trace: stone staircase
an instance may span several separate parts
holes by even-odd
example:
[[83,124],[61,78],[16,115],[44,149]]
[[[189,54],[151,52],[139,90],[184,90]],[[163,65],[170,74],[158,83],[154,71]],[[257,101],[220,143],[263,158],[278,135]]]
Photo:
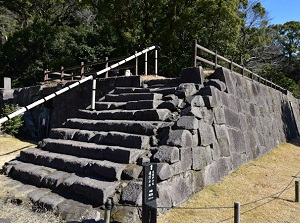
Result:
[[[78,220],[93,218],[95,220],[99,220],[100,214],[89,205],[102,207],[108,197],[114,197],[115,203],[127,203],[122,198],[123,188],[132,180],[141,182],[142,163],[149,162],[152,155],[152,149],[158,145],[163,137],[164,130],[174,125],[174,112],[183,100],[175,98],[176,84],[177,80],[172,79],[171,81],[165,80],[149,81],[144,83],[144,87],[139,88],[125,87],[119,87],[96,103],[96,109],[92,111],[88,109],[78,111],[78,116],[67,120],[61,128],[55,128],[50,131],[49,137],[41,141],[37,148],[30,148],[21,152],[18,158],[7,163],[4,167],[5,173],[12,178],[27,184],[37,187],[36,193],[29,193],[27,197],[35,204],[54,211],[59,214],[65,213],[66,221],[74,221],[75,216],[68,214],[68,208],[73,209],[70,203],[79,201],[88,205]],[[61,209],[63,202],[68,203]],[[37,188],[44,188],[43,190]]]

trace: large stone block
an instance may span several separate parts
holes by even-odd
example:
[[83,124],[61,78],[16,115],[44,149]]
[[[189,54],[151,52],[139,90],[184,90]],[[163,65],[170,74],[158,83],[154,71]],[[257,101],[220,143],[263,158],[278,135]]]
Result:
[[197,119],[193,116],[183,116],[179,118],[176,124],[178,128],[190,130],[198,129],[199,124]]
[[199,122],[199,129],[200,141],[200,145],[202,146],[206,146],[211,144],[216,140],[214,130],[212,125],[208,124],[201,120]]
[[230,146],[228,130],[227,130],[228,128],[224,125],[214,125],[214,127],[216,134],[217,141],[220,149],[220,156],[223,157],[229,157],[231,153],[230,152]]
[[229,136],[230,141],[231,149],[232,152],[241,153],[245,153],[245,145],[244,136],[240,130],[236,130],[236,129],[229,128],[228,130]]
[[[157,202],[157,206],[162,207],[167,207],[164,210],[167,210],[168,208],[172,208],[172,198],[171,200],[172,194],[170,194],[170,186],[168,181],[162,181],[157,184],[157,195],[158,193]],[[160,210],[159,208],[158,211]]]
[[135,205],[142,205],[142,182],[139,182],[131,181],[123,190],[121,197],[121,200],[124,202]]
[[184,148],[180,148],[180,161],[177,162],[171,165],[172,173],[174,175],[176,175],[191,169],[192,165],[192,153],[191,148],[187,148],[183,147]]
[[192,108],[193,106],[198,107],[205,107],[205,103],[203,98],[204,97],[200,95],[196,95],[192,98],[191,103]]
[[218,163],[216,162],[214,162],[209,165],[205,167],[205,180],[204,178],[205,185],[207,185],[215,183],[220,179],[219,171],[218,167]]
[[217,106],[213,108],[214,119],[214,123],[217,124],[225,124],[226,122],[224,108],[223,106]]
[[212,152],[210,146],[205,146],[207,147],[193,147],[192,150],[192,169],[195,170],[202,170],[208,165],[211,163],[212,163]]
[[193,186],[192,178],[193,180],[191,172],[186,172],[170,179],[169,184],[170,193],[172,201],[172,205],[175,206],[176,206],[182,203],[188,199],[193,193],[193,189],[192,184]]
[[211,79],[204,83],[205,85],[206,86],[213,86],[219,90],[220,91],[224,91],[222,92],[226,91],[226,84],[224,82],[217,79]]
[[203,84],[204,78],[203,68],[201,67],[188,67],[190,68],[186,68],[182,69],[181,73],[180,82],[183,83],[190,83]]
[[155,153],[153,157],[154,161],[159,162],[166,162],[170,164],[174,163],[179,161],[180,156],[179,155],[179,149],[176,147],[162,146],[157,148],[157,152]]
[[230,157],[223,157],[219,159],[217,163],[218,163],[218,171],[220,179],[231,173],[233,170],[232,161]]
[[232,127],[239,129],[241,129],[241,127],[239,119],[239,113],[237,113],[231,110],[232,109],[224,108],[225,119],[226,121],[226,125]]
[[186,147],[191,147],[193,143],[192,133],[187,130],[172,130],[174,131],[170,131],[169,134],[167,141],[167,145],[173,146]]
[[189,96],[194,95],[196,92],[197,94],[197,89],[195,85],[196,84],[190,83],[182,83],[184,84],[180,84],[176,90],[175,95],[176,95],[180,98],[185,98]]
[[172,171],[170,165],[167,163],[158,163],[157,166],[157,176],[159,181],[162,181],[170,178],[171,176],[172,178]]

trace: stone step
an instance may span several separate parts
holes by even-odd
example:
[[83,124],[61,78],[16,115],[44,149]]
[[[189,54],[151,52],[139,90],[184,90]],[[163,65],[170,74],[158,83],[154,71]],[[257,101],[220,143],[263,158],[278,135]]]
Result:
[[117,132],[112,131],[108,132],[104,132],[84,130],[74,129],[59,128],[55,128],[50,131],[49,137],[52,138],[59,139],[74,140],[84,142],[89,142],[98,144],[102,145],[121,146],[131,148],[146,149],[150,147],[150,138],[149,136]]
[[150,93],[150,89],[146,88],[141,88],[125,87],[116,87],[113,93],[116,94],[132,93]]
[[95,109],[98,110],[108,110],[121,109],[126,107],[126,102],[109,102],[99,101],[101,102],[96,102],[95,105]]
[[164,101],[160,100],[142,100],[138,101],[130,101],[126,103],[125,109],[129,110],[133,110],[148,109],[155,109]]
[[[106,199],[114,194],[116,189],[119,185],[119,182],[113,181],[107,181],[101,178],[94,178],[81,176],[77,174],[73,174],[61,171],[48,167],[35,165],[30,163],[19,163],[15,164],[11,164],[12,166],[7,173],[11,177],[36,186],[50,188],[56,191],[58,190],[62,193],[74,194],[82,196],[90,201],[95,204],[101,205],[105,203]],[[10,165],[9,163],[6,165]]]
[[105,160],[120,163],[130,164],[134,164],[138,161],[136,160],[148,151],[138,149],[132,149],[123,147],[115,146],[111,146],[99,145],[94,143],[90,143],[71,140],[53,139],[48,138],[42,140],[38,146],[43,150],[49,151],[51,152],[77,156],[79,157],[100,160]]
[[101,111],[79,110],[78,114],[78,118],[86,119],[101,120],[129,120],[150,121],[164,121],[170,117],[171,115],[171,111],[167,109],[144,109],[142,110],[119,110]]
[[[89,204],[85,204],[74,199],[76,198],[71,199],[70,196],[64,196],[61,194],[59,195],[47,188],[39,188],[35,186],[17,181],[7,176],[1,175],[1,184],[3,191],[8,197],[13,196],[13,199],[20,201],[21,205],[26,204],[23,208],[30,208],[29,204],[32,204],[32,209],[39,212],[52,211],[57,215],[67,222],[98,222],[105,217],[104,216],[103,212],[99,210],[93,209],[93,206]],[[0,222],[7,222],[0,219]]]
[[145,85],[149,88],[154,88],[161,87],[170,86],[174,87],[179,85],[180,83],[180,82],[179,78],[166,78],[164,79],[158,79],[146,80],[144,81],[144,85]]
[[162,94],[154,93],[124,93],[120,94],[107,94],[105,97],[105,101],[110,102],[126,102],[131,101],[148,100],[161,100],[163,96]]
[[103,131],[107,132],[112,131],[128,133],[134,134],[147,135],[151,136],[156,134],[157,130],[161,127],[162,127],[168,124],[166,122],[152,121],[141,121],[119,120],[91,120],[87,119],[71,118],[73,119],[68,119],[64,126],[66,128],[67,128],[96,131]]
[[164,96],[167,95],[171,94],[175,94],[176,90],[177,87],[162,87],[158,88],[154,88],[148,89],[151,91],[149,92],[163,94]]
[[18,160],[25,162],[34,164],[41,165],[63,171],[75,173],[84,174],[90,176],[97,176],[105,178],[109,180],[121,180],[121,175],[126,166],[127,165],[115,163],[109,161],[105,161],[96,160],[74,156],[61,154],[42,150],[37,148],[32,147],[28,149],[21,151]]

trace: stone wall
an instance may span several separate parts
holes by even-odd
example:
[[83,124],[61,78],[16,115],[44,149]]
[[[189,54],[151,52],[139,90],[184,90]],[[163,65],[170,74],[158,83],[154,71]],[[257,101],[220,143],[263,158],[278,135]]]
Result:
[[[64,93],[47,102],[42,105],[32,109],[24,114],[25,122],[25,131],[29,136],[41,139],[41,137],[38,137],[41,126],[40,125],[40,117],[49,117],[49,129],[56,127],[60,127],[67,119],[76,116],[78,109],[84,109],[91,105],[91,95],[92,81],[88,81]],[[54,82],[44,83],[40,85],[29,87],[6,90],[4,89],[0,90],[0,110],[2,109],[5,103],[12,103],[17,104],[21,107],[26,106],[36,101],[73,83],[72,81],[60,83]],[[97,83],[96,100],[104,96],[116,87],[141,87],[141,76],[132,76],[130,77],[113,77],[105,79],[98,79]]]
[[[182,84],[177,88],[181,91],[174,94],[180,97],[184,97],[185,106],[178,110],[178,116],[174,125],[167,130],[168,133],[166,139],[161,141],[162,145],[152,150],[153,154],[152,161],[159,162],[158,167],[158,206],[170,207],[178,205],[200,190],[206,185],[214,183],[233,171],[243,164],[265,154],[280,144],[298,136],[298,127],[300,120],[299,100],[294,98],[290,93],[286,94],[226,69],[218,68],[203,84],[198,82]],[[186,78],[189,74],[202,73],[202,68],[186,68],[182,73]]]

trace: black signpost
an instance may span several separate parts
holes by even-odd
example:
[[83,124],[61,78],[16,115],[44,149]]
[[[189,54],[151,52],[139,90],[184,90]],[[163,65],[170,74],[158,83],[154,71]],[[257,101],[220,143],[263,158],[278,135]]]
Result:
[[156,204],[157,192],[156,185],[157,187],[157,164],[153,163],[147,163],[143,164],[143,195],[142,216],[142,223],[156,223],[157,221],[156,217],[157,215],[157,208]]

